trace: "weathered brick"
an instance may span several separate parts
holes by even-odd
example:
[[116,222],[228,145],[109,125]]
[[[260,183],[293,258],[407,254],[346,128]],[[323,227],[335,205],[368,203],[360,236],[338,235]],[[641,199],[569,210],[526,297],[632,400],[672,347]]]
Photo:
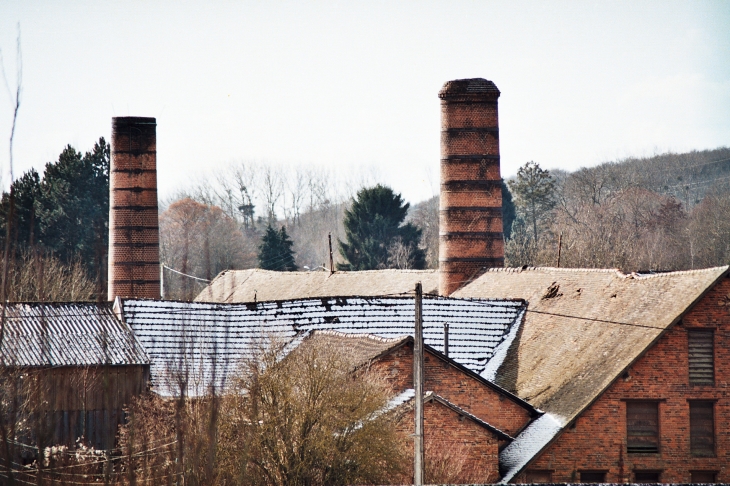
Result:
[[[551,470],[553,482],[573,482],[579,480],[581,470],[607,470],[606,480],[610,482],[633,482],[633,472],[637,470],[661,470],[661,482],[690,483],[690,470],[716,471],[718,482],[730,482],[730,400],[728,396],[730,379],[730,278],[725,278],[713,288],[683,317],[682,322],[668,331],[591,405],[575,421],[574,427],[570,427],[530,465],[528,469]],[[658,454],[628,454],[626,448],[626,400],[659,400],[660,450]],[[693,386],[689,384],[687,329],[714,329],[715,386]],[[714,400],[715,438],[716,453],[714,457],[695,457],[690,451],[689,416],[689,400]],[[515,482],[525,482],[525,473],[517,477]]]

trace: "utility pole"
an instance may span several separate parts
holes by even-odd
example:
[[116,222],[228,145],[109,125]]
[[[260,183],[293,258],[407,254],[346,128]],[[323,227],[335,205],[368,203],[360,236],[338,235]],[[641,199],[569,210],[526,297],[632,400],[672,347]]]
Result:
[[329,253],[330,271],[330,275],[334,273],[333,258],[332,241],[331,237],[331,233],[328,233],[329,249]]
[[449,323],[447,322],[445,323],[444,324],[444,354],[447,358],[449,355]]
[[423,397],[424,368],[423,363],[424,358],[423,341],[422,300],[422,284],[418,282],[415,288],[415,323],[413,368],[415,398],[415,415],[414,452],[414,486],[422,486],[424,478],[424,430]]
[[562,234],[563,236],[562,230],[559,235],[558,248],[557,267],[560,268],[561,257],[562,243]]

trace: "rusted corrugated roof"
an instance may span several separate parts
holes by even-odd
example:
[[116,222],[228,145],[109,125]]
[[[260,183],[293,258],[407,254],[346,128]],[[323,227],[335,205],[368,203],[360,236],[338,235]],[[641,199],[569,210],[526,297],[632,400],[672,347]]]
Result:
[[199,302],[240,303],[260,301],[286,300],[338,296],[381,296],[413,292],[417,282],[421,282],[424,293],[436,294],[438,290],[438,270],[398,270],[394,269],[333,273],[317,271],[305,272],[284,272],[256,269],[230,270],[221,273],[194,299]]
[[[191,303],[143,300],[125,300],[122,304],[124,318],[133,329],[151,357],[153,382],[161,394],[178,394],[180,387],[180,377],[184,377],[188,394],[202,394],[213,384],[223,388],[229,373],[235,372],[240,360],[250,357],[269,339],[292,340],[298,333],[326,329],[356,334],[371,334],[386,338],[395,338],[413,333],[415,305],[412,297],[331,297],[324,298],[236,304]],[[426,344],[443,351],[444,323],[449,322],[449,356],[464,366],[478,373],[483,370],[495,347],[501,343],[524,309],[524,302],[518,300],[480,301],[427,297],[423,302],[424,337]]]
[[129,327],[118,319],[112,311],[111,305],[91,303],[19,303],[6,306],[6,317],[0,354],[3,364],[7,366],[87,366],[110,365],[140,365],[149,363],[149,358]]

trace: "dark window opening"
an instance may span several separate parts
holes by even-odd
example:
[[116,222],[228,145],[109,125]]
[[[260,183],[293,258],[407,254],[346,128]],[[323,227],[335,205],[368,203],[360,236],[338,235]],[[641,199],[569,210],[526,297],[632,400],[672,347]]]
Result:
[[717,471],[705,471],[699,470],[701,471],[690,471],[691,477],[691,483],[714,483],[718,480],[716,478],[717,476]]
[[660,483],[660,471],[634,471],[634,479],[636,483]]
[[580,471],[580,483],[606,483],[606,471]]
[[626,402],[627,412],[627,453],[659,453],[659,429],[658,402],[652,401],[631,401]]
[[689,376],[689,383],[692,385],[714,385],[714,334],[712,330],[688,330]]
[[548,470],[528,470],[526,473],[526,483],[552,483],[552,471]]
[[707,401],[690,401],[690,447],[692,455],[699,456],[714,456],[715,452],[714,413],[714,403]]

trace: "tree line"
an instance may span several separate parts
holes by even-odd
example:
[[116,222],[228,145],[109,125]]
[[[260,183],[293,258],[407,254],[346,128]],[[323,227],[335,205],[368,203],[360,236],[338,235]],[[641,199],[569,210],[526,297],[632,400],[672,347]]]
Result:
[[[200,179],[162,202],[160,217],[161,262],[171,270],[164,270],[165,297],[190,300],[222,270],[256,268],[279,270],[304,270],[329,269],[328,234],[332,237],[334,264],[339,271],[384,268],[438,268],[438,196],[412,206],[393,190],[378,183],[377,175],[363,171],[348,178],[319,167],[285,166],[240,161]],[[506,264],[510,266],[537,265],[598,268],[614,267],[629,271],[670,271],[727,264],[730,259],[730,148],[620,160],[571,172],[546,170],[533,161],[522,166],[516,176],[502,185]],[[40,174],[32,169],[15,180],[0,202],[0,222],[4,230],[0,237],[9,242],[8,300],[74,300],[105,299],[108,242],[109,180],[109,144],[102,138],[85,154],[68,145]]]
[[569,173],[562,171],[547,171],[534,162],[524,164],[509,184],[515,203],[517,217],[513,223],[505,251],[507,264],[511,266],[533,265],[596,268],[618,268],[624,271],[671,271],[725,265],[730,262],[730,148],[721,148],[708,151],[661,155],[645,159],[631,159],[603,164]]

